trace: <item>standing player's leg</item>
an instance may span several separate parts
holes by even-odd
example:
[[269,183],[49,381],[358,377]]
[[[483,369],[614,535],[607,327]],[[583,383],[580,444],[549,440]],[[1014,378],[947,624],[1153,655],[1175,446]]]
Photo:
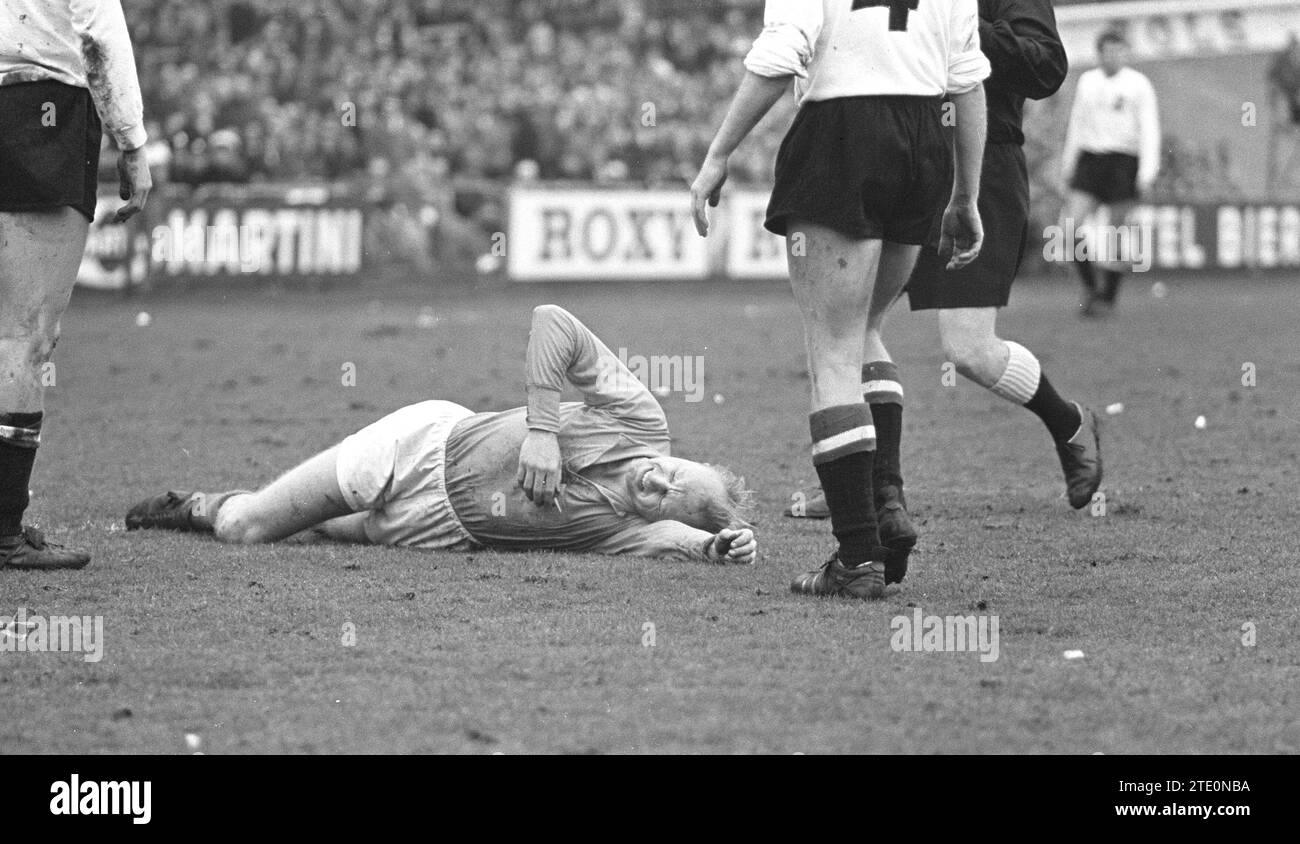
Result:
[[58,338],[60,320],[69,301],[88,232],[88,218],[69,206],[47,211],[21,212],[0,212],[0,567],[31,568],[80,568],[90,561],[89,555],[46,542],[38,531],[23,528],[23,516],[29,502],[29,484],[43,421],[45,364],[49,361]]
[[1083,287],[1083,293],[1080,306],[1082,316],[1093,316],[1098,314],[1097,303],[1100,293],[1095,262],[1088,259],[1096,245],[1095,236],[1091,232],[1090,218],[1098,211],[1099,203],[1096,197],[1082,190],[1071,189],[1067,196],[1062,223],[1066,231],[1075,231],[1075,242],[1068,245]]
[[873,505],[876,511],[881,542],[890,552],[886,561],[886,584],[901,582],[906,575],[908,558],[917,541],[917,535],[907,514],[901,470],[901,444],[903,405],[903,390],[897,365],[893,362],[883,342],[882,333],[884,321],[889,309],[901,296],[915,265],[920,250],[919,246],[886,241],[883,245],[877,281],[869,310],[861,380],[862,399],[869,404],[876,433],[876,452],[873,470]]
[[339,446],[335,446],[307,460],[257,492],[235,491],[211,494],[171,492],[138,503],[127,515],[127,529],[165,529],[214,533],[220,541],[241,544],[276,542],[328,521],[354,512],[343,496],[337,477]]
[[[902,501],[902,483],[899,455],[901,433],[902,389],[897,369],[883,342],[883,325],[889,309],[901,297],[921,247],[884,241],[882,245],[877,277],[868,310],[861,377],[862,398],[870,404],[877,433],[877,447],[873,473],[873,487],[878,511],[883,509],[885,501]],[[825,519],[830,515],[823,495],[819,493],[806,502],[785,508],[785,515],[795,518]]]
[[789,266],[793,293],[801,312],[811,381],[810,427],[813,446],[813,461],[827,501],[838,551],[822,569],[801,576],[792,583],[792,591],[809,594],[877,598],[884,594],[884,562],[888,551],[880,545],[871,488],[875,434],[869,405],[862,400],[860,375],[868,309],[876,278],[882,242],[876,239],[854,239],[808,221],[791,219],[787,227],[789,239],[801,234],[805,250],[799,257],[790,249]]
[[[1121,283],[1126,270],[1126,264],[1132,264],[1128,256],[1114,255],[1101,265],[1101,281],[1097,295],[1097,300],[1107,312],[1114,308]],[[1127,230],[1127,226],[1136,203],[1130,199],[1112,203],[1107,206],[1110,222],[1118,230]],[[1130,252],[1138,245],[1130,244]]]
[[1064,400],[1056,391],[1042,370],[1039,360],[1025,346],[998,338],[996,331],[996,307],[944,308],[939,311],[940,334],[944,352],[961,374],[1002,398],[1025,407],[1039,416],[1051,433],[1065,476],[1070,504],[1077,509],[1088,503],[1100,484],[1102,472],[1095,416],[1076,402]]

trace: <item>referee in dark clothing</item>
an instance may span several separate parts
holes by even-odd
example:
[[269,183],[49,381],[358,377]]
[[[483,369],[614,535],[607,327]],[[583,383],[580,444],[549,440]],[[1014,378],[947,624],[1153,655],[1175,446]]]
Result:
[[[1075,509],[1086,505],[1100,486],[1102,471],[1096,421],[1091,411],[1058,395],[1034,355],[1021,344],[1000,339],[995,332],[998,308],[1005,307],[1028,240],[1029,189],[1021,126],[1025,98],[1042,99],[1054,94],[1066,79],[1068,64],[1049,0],[979,0],[981,48],[993,68],[986,84],[988,127],[978,202],[985,233],[984,249],[970,265],[949,270],[937,249],[938,228],[922,251],[909,278],[887,278],[884,267],[873,298],[864,354],[863,391],[870,403],[878,437],[873,487],[877,492],[878,518],[906,516],[899,457],[903,396],[897,368],[889,357],[880,335],[885,315],[906,284],[911,310],[938,309],[942,345],[946,356],[963,376],[1038,415],[1050,431],[1066,480],[1068,500]],[[787,509],[787,515],[824,518],[828,513],[820,495],[798,508]],[[887,574],[890,583],[903,579],[907,560],[894,561]]]

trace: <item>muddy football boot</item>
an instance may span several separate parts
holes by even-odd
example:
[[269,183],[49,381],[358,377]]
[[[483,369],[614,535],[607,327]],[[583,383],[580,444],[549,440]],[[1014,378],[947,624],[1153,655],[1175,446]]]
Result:
[[821,568],[801,574],[791,584],[791,591],[797,594],[806,594],[818,596],[836,596],[872,600],[883,597],[885,590],[885,566],[883,562],[871,561],[851,568],[843,565],[835,554]]
[[20,534],[0,538],[0,568],[25,569],[29,570],[46,569],[81,569],[90,563],[92,557],[87,553],[47,541],[41,531],[26,526]]

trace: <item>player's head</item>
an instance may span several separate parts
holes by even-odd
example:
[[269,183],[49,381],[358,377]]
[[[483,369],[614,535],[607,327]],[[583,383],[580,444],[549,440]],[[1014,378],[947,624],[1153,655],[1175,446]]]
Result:
[[1107,75],[1112,75],[1120,70],[1127,64],[1129,55],[1129,45],[1126,37],[1120,32],[1113,30],[1107,30],[1097,37],[1096,47],[1100,64]]
[[633,461],[627,476],[627,489],[637,513],[648,521],[672,519],[709,532],[716,532],[728,527],[749,527],[747,513],[752,495],[744,486],[744,481],[725,468],[673,457],[657,457]]

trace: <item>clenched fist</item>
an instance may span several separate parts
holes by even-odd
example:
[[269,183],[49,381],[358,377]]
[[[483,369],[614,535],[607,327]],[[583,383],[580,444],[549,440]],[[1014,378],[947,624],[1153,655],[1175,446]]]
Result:
[[557,488],[562,478],[561,454],[556,433],[530,429],[521,447],[516,480],[529,500],[540,507],[549,507],[554,500]]
[[725,529],[716,534],[709,547],[710,554],[719,564],[751,564],[756,560],[757,545],[753,530],[747,529]]

